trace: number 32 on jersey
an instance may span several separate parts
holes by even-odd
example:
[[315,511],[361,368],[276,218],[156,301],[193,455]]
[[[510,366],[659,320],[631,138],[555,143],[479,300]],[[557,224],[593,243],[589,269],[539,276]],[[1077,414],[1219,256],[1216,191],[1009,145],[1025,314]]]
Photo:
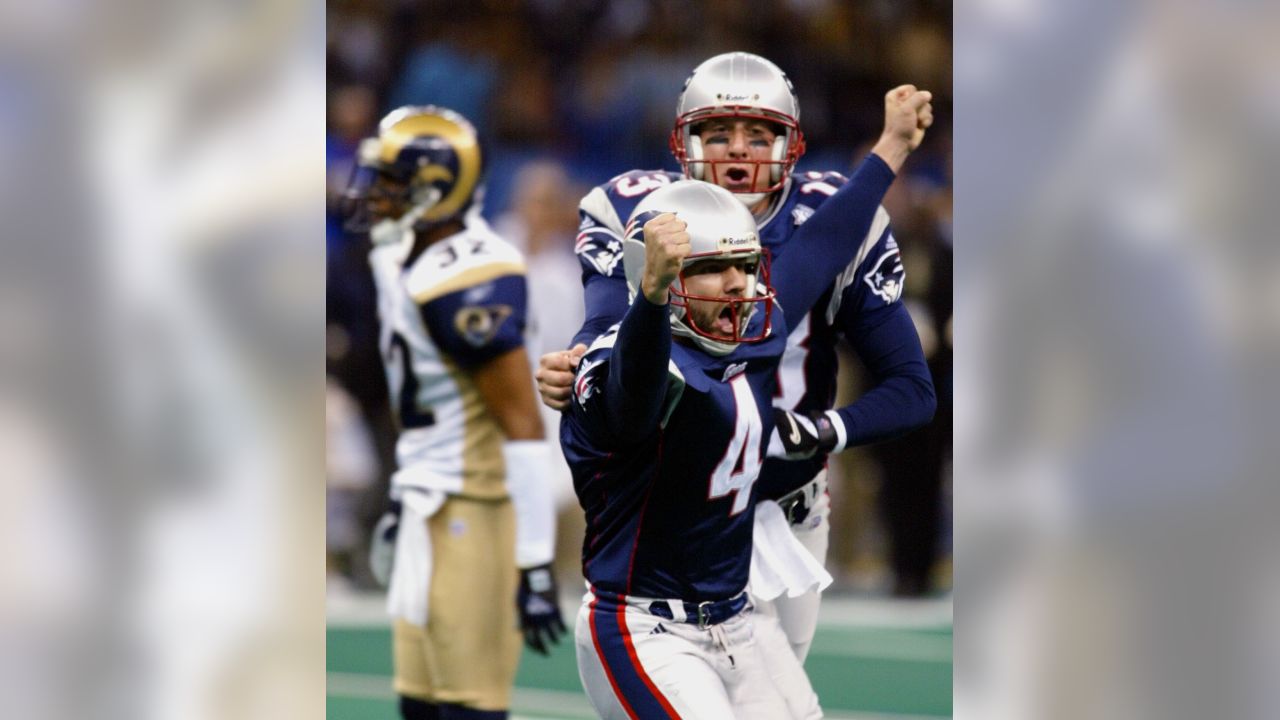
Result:
[[736,412],[736,423],[734,433],[728,444],[725,454],[712,473],[708,499],[714,499],[735,493],[730,515],[736,515],[747,508],[751,499],[751,489],[759,474],[762,463],[760,450],[763,424],[749,384],[745,375],[739,375],[731,380]]

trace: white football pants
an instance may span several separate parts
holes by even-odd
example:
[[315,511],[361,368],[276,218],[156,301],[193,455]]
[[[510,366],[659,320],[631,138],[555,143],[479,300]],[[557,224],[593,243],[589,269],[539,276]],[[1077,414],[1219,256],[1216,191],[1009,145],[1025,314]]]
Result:
[[755,638],[750,608],[719,624],[703,629],[694,624],[673,621],[649,613],[642,602],[612,607],[599,603],[589,593],[578,615],[575,630],[579,675],[593,708],[605,720],[680,718],[687,720],[711,720],[742,719],[777,720],[791,716],[785,702],[773,682]]

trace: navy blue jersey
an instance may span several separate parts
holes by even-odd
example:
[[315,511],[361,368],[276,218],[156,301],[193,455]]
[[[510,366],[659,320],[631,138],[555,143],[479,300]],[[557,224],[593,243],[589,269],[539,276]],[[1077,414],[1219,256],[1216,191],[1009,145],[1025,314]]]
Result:
[[[744,588],[748,577],[755,501],[754,488],[772,427],[771,406],[777,363],[786,344],[779,317],[774,322],[779,331],[763,342],[742,346],[730,356],[717,358],[689,346],[671,343],[666,306],[654,306],[639,296],[623,325],[643,314],[632,335],[621,339],[617,326],[597,339],[581,362],[574,385],[572,408],[561,424],[561,443],[573,474],[575,489],[588,521],[583,551],[583,573],[596,590],[610,593],[701,601],[732,597]],[[661,374],[656,379],[622,378],[626,361],[647,363]],[[651,402],[641,409],[629,408],[615,396],[631,392]],[[670,358],[652,344],[662,334]],[[751,322],[757,327],[763,319],[758,314]]]
[[[570,411],[561,425],[561,441],[588,524],[583,553],[584,575],[598,591],[700,602],[731,597],[746,587],[757,482],[772,429],[779,361],[786,346],[786,312],[805,317],[860,248],[831,229],[839,223],[869,224],[894,176],[878,158],[868,158],[842,194],[841,217],[814,214],[806,219],[816,231],[798,234],[773,263],[772,285],[777,297],[771,335],[762,342],[743,344],[728,356],[714,357],[688,345],[672,344],[668,306],[655,306],[639,295],[624,312],[620,325],[596,338],[578,366]],[[583,204],[600,214],[586,216],[578,253],[602,283],[625,285],[619,254],[608,253],[609,237],[590,222],[611,226],[632,210],[642,181],[660,187],[671,176],[627,174],[613,180],[610,188],[593,190]],[[752,318],[746,334],[755,334],[765,319],[761,313]],[[614,208],[607,195],[612,191],[623,208]]]
[[[876,379],[877,386],[848,408],[841,408],[841,448],[892,437],[927,421],[934,405],[932,385],[914,327],[900,297],[905,278],[886,212],[877,205],[869,215],[858,195],[842,194],[836,205],[820,212],[848,181],[837,172],[792,174],[759,223],[761,241],[773,257],[775,279],[799,278],[811,293],[797,299],[783,298],[791,331],[776,379],[774,406],[803,413],[830,409],[836,394],[836,338],[844,333]],[[582,267],[587,319],[573,342],[587,343],[619,320],[627,308],[627,289],[622,265],[621,238],[626,219],[645,195],[682,177],[672,172],[630,171],[594,189],[582,200],[576,252]],[[814,261],[787,251],[802,236],[810,233],[827,235],[850,248],[852,258],[834,283],[813,281],[813,273],[789,272],[786,265]],[[776,498],[809,480],[826,464],[825,454],[803,461],[768,460],[760,483],[761,497]],[[806,310],[802,315],[795,305],[803,305]]]

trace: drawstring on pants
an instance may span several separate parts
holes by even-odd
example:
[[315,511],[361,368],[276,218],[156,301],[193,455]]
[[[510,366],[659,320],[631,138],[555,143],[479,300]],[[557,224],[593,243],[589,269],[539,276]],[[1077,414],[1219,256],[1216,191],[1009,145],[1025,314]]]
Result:
[[721,624],[709,625],[708,629],[712,637],[719,646],[725,653],[730,661],[731,667],[736,667],[732,651],[731,644]]

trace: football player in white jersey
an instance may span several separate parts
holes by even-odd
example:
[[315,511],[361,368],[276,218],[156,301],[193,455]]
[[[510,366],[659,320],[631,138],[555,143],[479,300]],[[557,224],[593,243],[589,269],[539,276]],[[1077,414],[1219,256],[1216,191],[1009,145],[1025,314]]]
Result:
[[[765,58],[737,51],[712,57],[694,69],[680,95],[670,146],[686,177],[708,181],[731,191],[755,216],[763,246],[776,258],[784,254],[801,232],[836,233],[859,245],[857,255],[809,315],[788,318],[790,334],[778,374],[779,391],[774,403],[777,426],[789,431],[775,434],[768,460],[760,474],[758,496],[769,506],[756,513],[756,547],[750,587],[762,643],[776,641],[774,657],[789,650],[803,663],[816,627],[820,590],[831,578],[792,572],[801,564],[783,560],[779,550],[792,534],[819,565],[825,561],[829,529],[825,462],[828,453],[897,436],[929,421],[937,402],[915,328],[900,298],[905,275],[883,207],[869,225],[850,222],[848,186],[839,173],[793,173],[794,165],[804,151],[798,99],[785,73]],[[650,193],[681,179],[682,173],[631,170],[592,190],[579,205],[582,222],[577,248],[583,271],[587,318],[572,350],[543,354],[537,376],[544,403],[561,410],[569,403],[574,368],[587,345],[620,317],[627,304],[621,269],[623,219]],[[886,127],[873,151],[896,174],[932,122],[931,95],[906,84],[886,95]],[[836,336],[847,338],[874,377],[876,385],[850,406],[832,410],[836,373]],[[814,717],[817,705],[805,678],[791,665],[779,662],[777,682],[789,686],[788,698],[795,717]]]
[[491,231],[476,210],[484,159],[475,130],[465,118],[445,108],[425,106],[398,108],[381,121],[377,136],[363,141],[348,198],[352,226],[367,225],[374,245],[369,257],[377,288],[381,350],[399,430],[391,495],[399,514],[384,518],[377,532],[381,541],[394,539],[391,568],[380,568],[389,577],[388,608],[394,619],[395,687],[405,719],[475,720],[505,718],[520,653],[520,630],[533,650],[543,652],[564,633],[552,573],[554,518],[548,478],[550,452],[537,406],[525,348],[526,278],[521,253]]

